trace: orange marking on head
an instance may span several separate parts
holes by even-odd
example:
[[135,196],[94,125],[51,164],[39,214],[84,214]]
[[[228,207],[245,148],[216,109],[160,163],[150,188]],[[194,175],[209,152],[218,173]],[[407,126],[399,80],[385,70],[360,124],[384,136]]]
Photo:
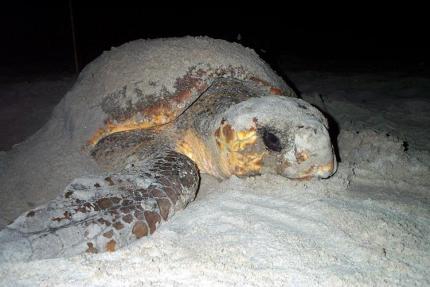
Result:
[[309,159],[309,156],[307,151],[302,151],[300,152],[296,152],[295,155],[296,159],[298,163],[301,163]]
[[334,160],[333,160],[328,163],[324,165],[319,166],[317,169],[318,172],[333,172],[335,164]]
[[315,166],[315,165],[312,166],[308,169],[300,173],[298,179],[305,179],[303,180],[309,179],[318,174],[319,173],[324,173],[329,172],[329,173],[333,172],[334,168],[334,162],[333,160],[328,163],[323,165],[322,165]]
[[[217,129],[214,135],[215,136],[215,140],[219,149],[219,156],[218,160],[220,169],[225,176],[229,176],[233,174],[238,175],[246,175],[259,173],[263,164],[263,158],[266,153],[265,151],[259,152],[252,151],[252,147],[256,144],[258,138],[256,129],[253,125],[250,129],[235,131],[234,129],[230,124],[222,120],[220,128]],[[218,131],[220,130],[224,131],[221,133]]]
[[222,128],[222,132],[225,139],[227,143],[233,140],[234,138],[234,132],[232,128],[229,124],[225,124]]

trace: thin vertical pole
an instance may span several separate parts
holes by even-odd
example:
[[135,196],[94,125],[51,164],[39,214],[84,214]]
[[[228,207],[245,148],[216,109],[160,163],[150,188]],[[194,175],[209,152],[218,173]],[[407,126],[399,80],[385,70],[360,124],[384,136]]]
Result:
[[69,0],[69,9],[71,28],[73,45],[74,57],[75,71],[77,75],[79,72],[78,52],[77,50],[76,39],[75,29],[73,11],[72,0]]

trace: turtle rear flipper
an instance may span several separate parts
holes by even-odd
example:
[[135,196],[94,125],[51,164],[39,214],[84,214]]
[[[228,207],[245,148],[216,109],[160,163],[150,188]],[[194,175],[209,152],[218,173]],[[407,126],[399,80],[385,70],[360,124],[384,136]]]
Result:
[[94,253],[108,251],[113,251],[137,239],[153,233],[160,223],[167,220],[178,210],[182,209],[194,199],[199,183],[199,176],[195,164],[187,157],[173,151],[166,151],[156,154],[151,158],[128,166],[120,172],[106,176],[84,177],[74,180],[60,196],[45,205],[25,213],[0,232],[0,261],[13,261],[49,258],[61,256],[68,256],[87,252]]

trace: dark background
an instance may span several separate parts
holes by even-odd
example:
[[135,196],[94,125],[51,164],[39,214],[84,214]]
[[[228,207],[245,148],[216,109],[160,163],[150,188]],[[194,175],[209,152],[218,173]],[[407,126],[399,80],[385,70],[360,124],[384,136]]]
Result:
[[288,8],[263,2],[236,7],[215,2],[199,2],[191,8],[169,6],[168,2],[162,3],[162,7],[151,7],[148,1],[131,2],[121,1],[114,3],[107,1],[19,1],[9,2],[3,1],[0,5],[0,29],[1,34],[0,57],[1,73],[9,73],[74,71],[70,8],[71,3],[74,18],[79,66],[80,69],[104,51],[133,39],[191,35],[204,35],[236,41],[239,33],[242,38],[241,43],[254,49],[275,68],[281,60],[289,62],[292,68],[296,67],[304,69],[374,69],[393,70],[402,69],[414,72],[424,72],[428,70],[428,55],[429,45],[425,42],[429,35],[426,19],[401,7],[396,14],[391,13],[388,6],[376,12],[372,5],[358,10],[353,6],[341,11],[319,12],[319,7]]

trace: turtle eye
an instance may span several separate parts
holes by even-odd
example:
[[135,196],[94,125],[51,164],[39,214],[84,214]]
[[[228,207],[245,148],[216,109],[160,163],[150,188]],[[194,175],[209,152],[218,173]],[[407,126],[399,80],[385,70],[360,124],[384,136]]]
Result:
[[280,152],[282,149],[281,143],[279,138],[274,134],[264,129],[263,132],[263,141],[265,145],[268,149],[273,151]]

